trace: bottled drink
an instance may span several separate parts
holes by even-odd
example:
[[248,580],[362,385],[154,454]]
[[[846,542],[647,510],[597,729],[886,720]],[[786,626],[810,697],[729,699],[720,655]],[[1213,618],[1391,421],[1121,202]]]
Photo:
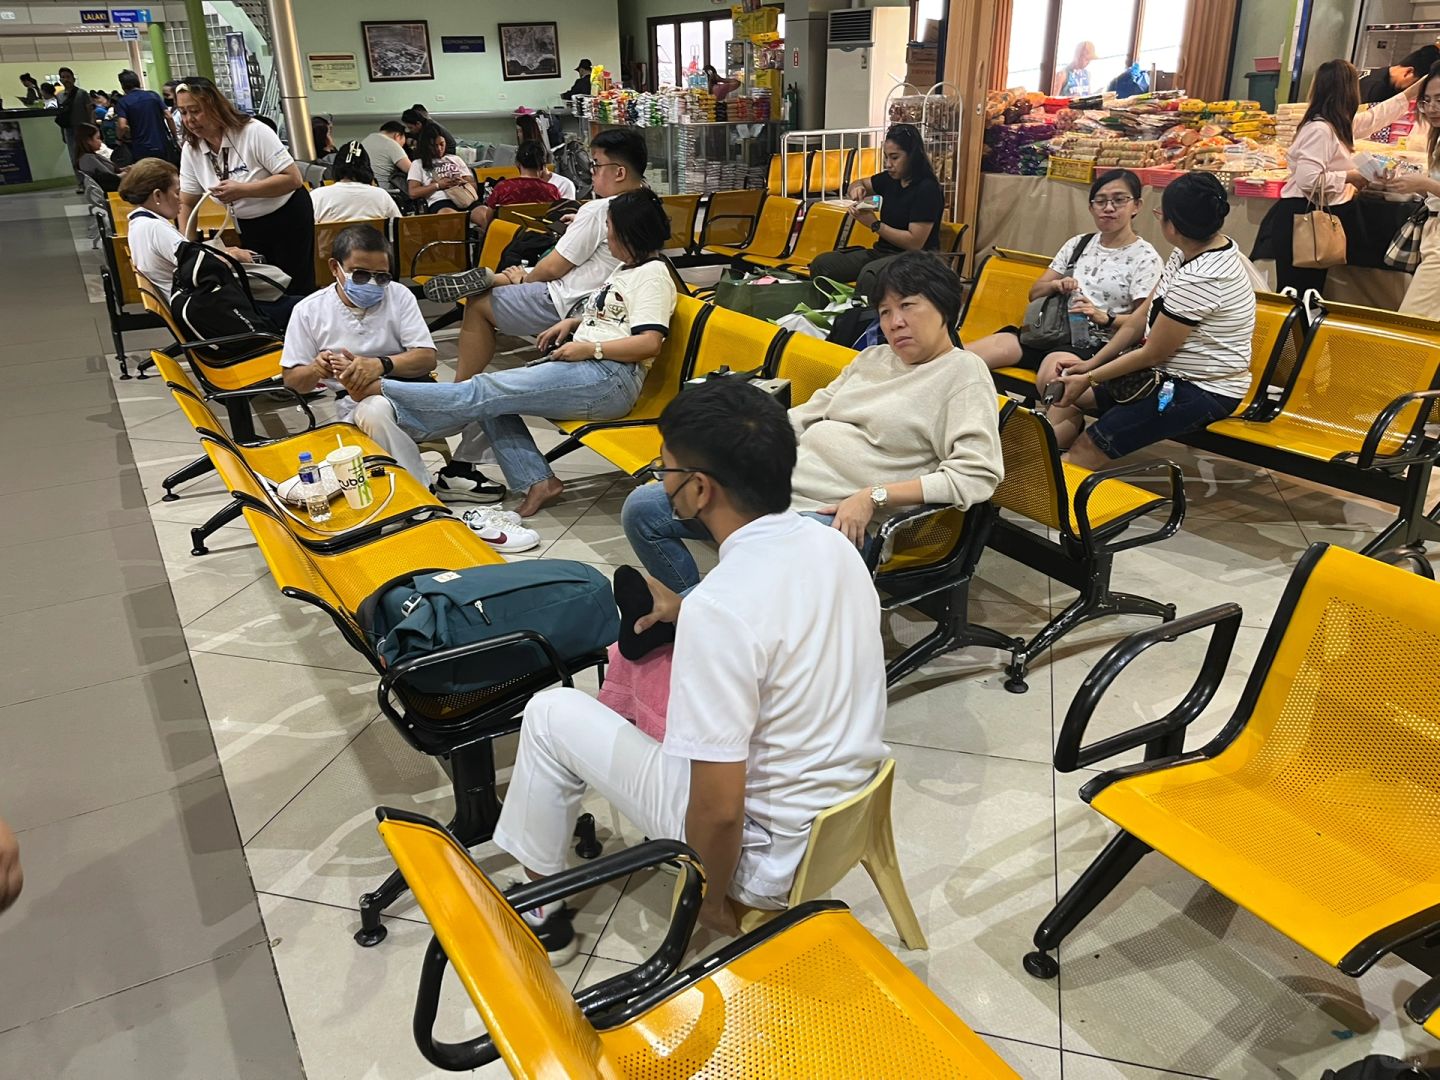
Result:
[[311,453],[307,451],[299,454],[299,477],[302,493],[309,517],[312,523],[320,524],[330,519],[331,511],[321,474],[320,466],[315,463]]
[[1090,331],[1091,325],[1089,319],[1083,314],[1071,309],[1068,313],[1068,322],[1070,334],[1070,340],[1072,347],[1080,348],[1087,347],[1090,343]]

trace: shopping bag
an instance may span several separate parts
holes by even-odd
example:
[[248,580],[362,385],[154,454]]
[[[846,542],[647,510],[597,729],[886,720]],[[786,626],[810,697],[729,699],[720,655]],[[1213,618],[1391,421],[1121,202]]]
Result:
[[1406,271],[1413,271],[1421,262],[1421,243],[1424,227],[1431,214],[1425,201],[1421,200],[1417,208],[1396,233],[1386,251],[1383,260],[1387,266]]
[[798,305],[804,304],[813,307],[821,307],[827,302],[826,297],[811,281],[771,272],[757,272],[740,276],[723,276],[716,286],[714,302],[716,306],[772,321],[795,311]]
[[1326,269],[1345,264],[1347,257],[1347,243],[1343,225],[1339,218],[1326,210],[1323,180],[1319,187],[1317,208],[1294,217],[1292,227],[1292,266],[1301,269]]

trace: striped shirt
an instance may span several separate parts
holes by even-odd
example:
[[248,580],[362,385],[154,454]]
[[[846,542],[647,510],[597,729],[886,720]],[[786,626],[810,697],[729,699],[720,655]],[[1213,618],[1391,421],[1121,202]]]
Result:
[[1150,303],[1149,326],[1161,313],[1193,330],[1174,355],[1161,366],[1212,393],[1237,398],[1244,397],[1251,385],[1250,361],[1256,314],[1255,294],[1234,242],[1228,239],[1223,247],[1201,253],[1187,262],[1179,249],[1172,251]]

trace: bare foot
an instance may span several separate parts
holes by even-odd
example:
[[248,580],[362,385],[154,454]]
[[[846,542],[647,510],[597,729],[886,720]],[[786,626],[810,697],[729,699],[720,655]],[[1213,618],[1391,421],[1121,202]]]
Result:
[[560,497],[564,489],[564,483],[557,477],[552,476],[529,487],[524,499],[516,511],[523,518],[528,518],[539,512],[542,508]]

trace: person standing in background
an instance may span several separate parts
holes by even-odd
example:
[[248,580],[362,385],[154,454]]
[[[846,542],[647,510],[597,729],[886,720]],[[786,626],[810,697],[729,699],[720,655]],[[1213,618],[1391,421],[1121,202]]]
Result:
[[78,87],[73,69],[61,67],[59,73],[64,93],[58,103],[55,121],[60,128],[76,178],[76,193],[84,193],[80,173],[76,165],[77,155],[76,134],[80,125],[90,123],[93,117],[93,109],[90,92]]
[[21,100],[21,104],[27,108],[39,104],[41,97],[38,83],[29,72],[21,74],[20,81],[26,92]]
[[59,99],[56,94],[54,85],[48,82],[40,83],[41,104],[43,108],[50,109],[57,109],[59,106]]
[[178,145],[179,139],[177,130],[161,96],[153,91],[141,89],[141,80],[135,71],[127,69],[118,73],[118,80],[124,94],[115,104],[117,134],[121,142],[129,144],[133,161],[151,157],[166,157],[171,144]]
[[1361,102],[1367,104],[1378,104],[1401,93],[1425,76],[1440,59],[1440,49],[1433,44],[1418,49],[1404,57],[1398,64],[1370,70],[1360,78],[1360,92]]
[[1052,86],[1052,96],[1073,98],[1088,96],[1091,92],[1089,65],[1096,57],[1096,48],[1092,41],[1082,41],[1077,47],[1072,62],[1055,74]]

